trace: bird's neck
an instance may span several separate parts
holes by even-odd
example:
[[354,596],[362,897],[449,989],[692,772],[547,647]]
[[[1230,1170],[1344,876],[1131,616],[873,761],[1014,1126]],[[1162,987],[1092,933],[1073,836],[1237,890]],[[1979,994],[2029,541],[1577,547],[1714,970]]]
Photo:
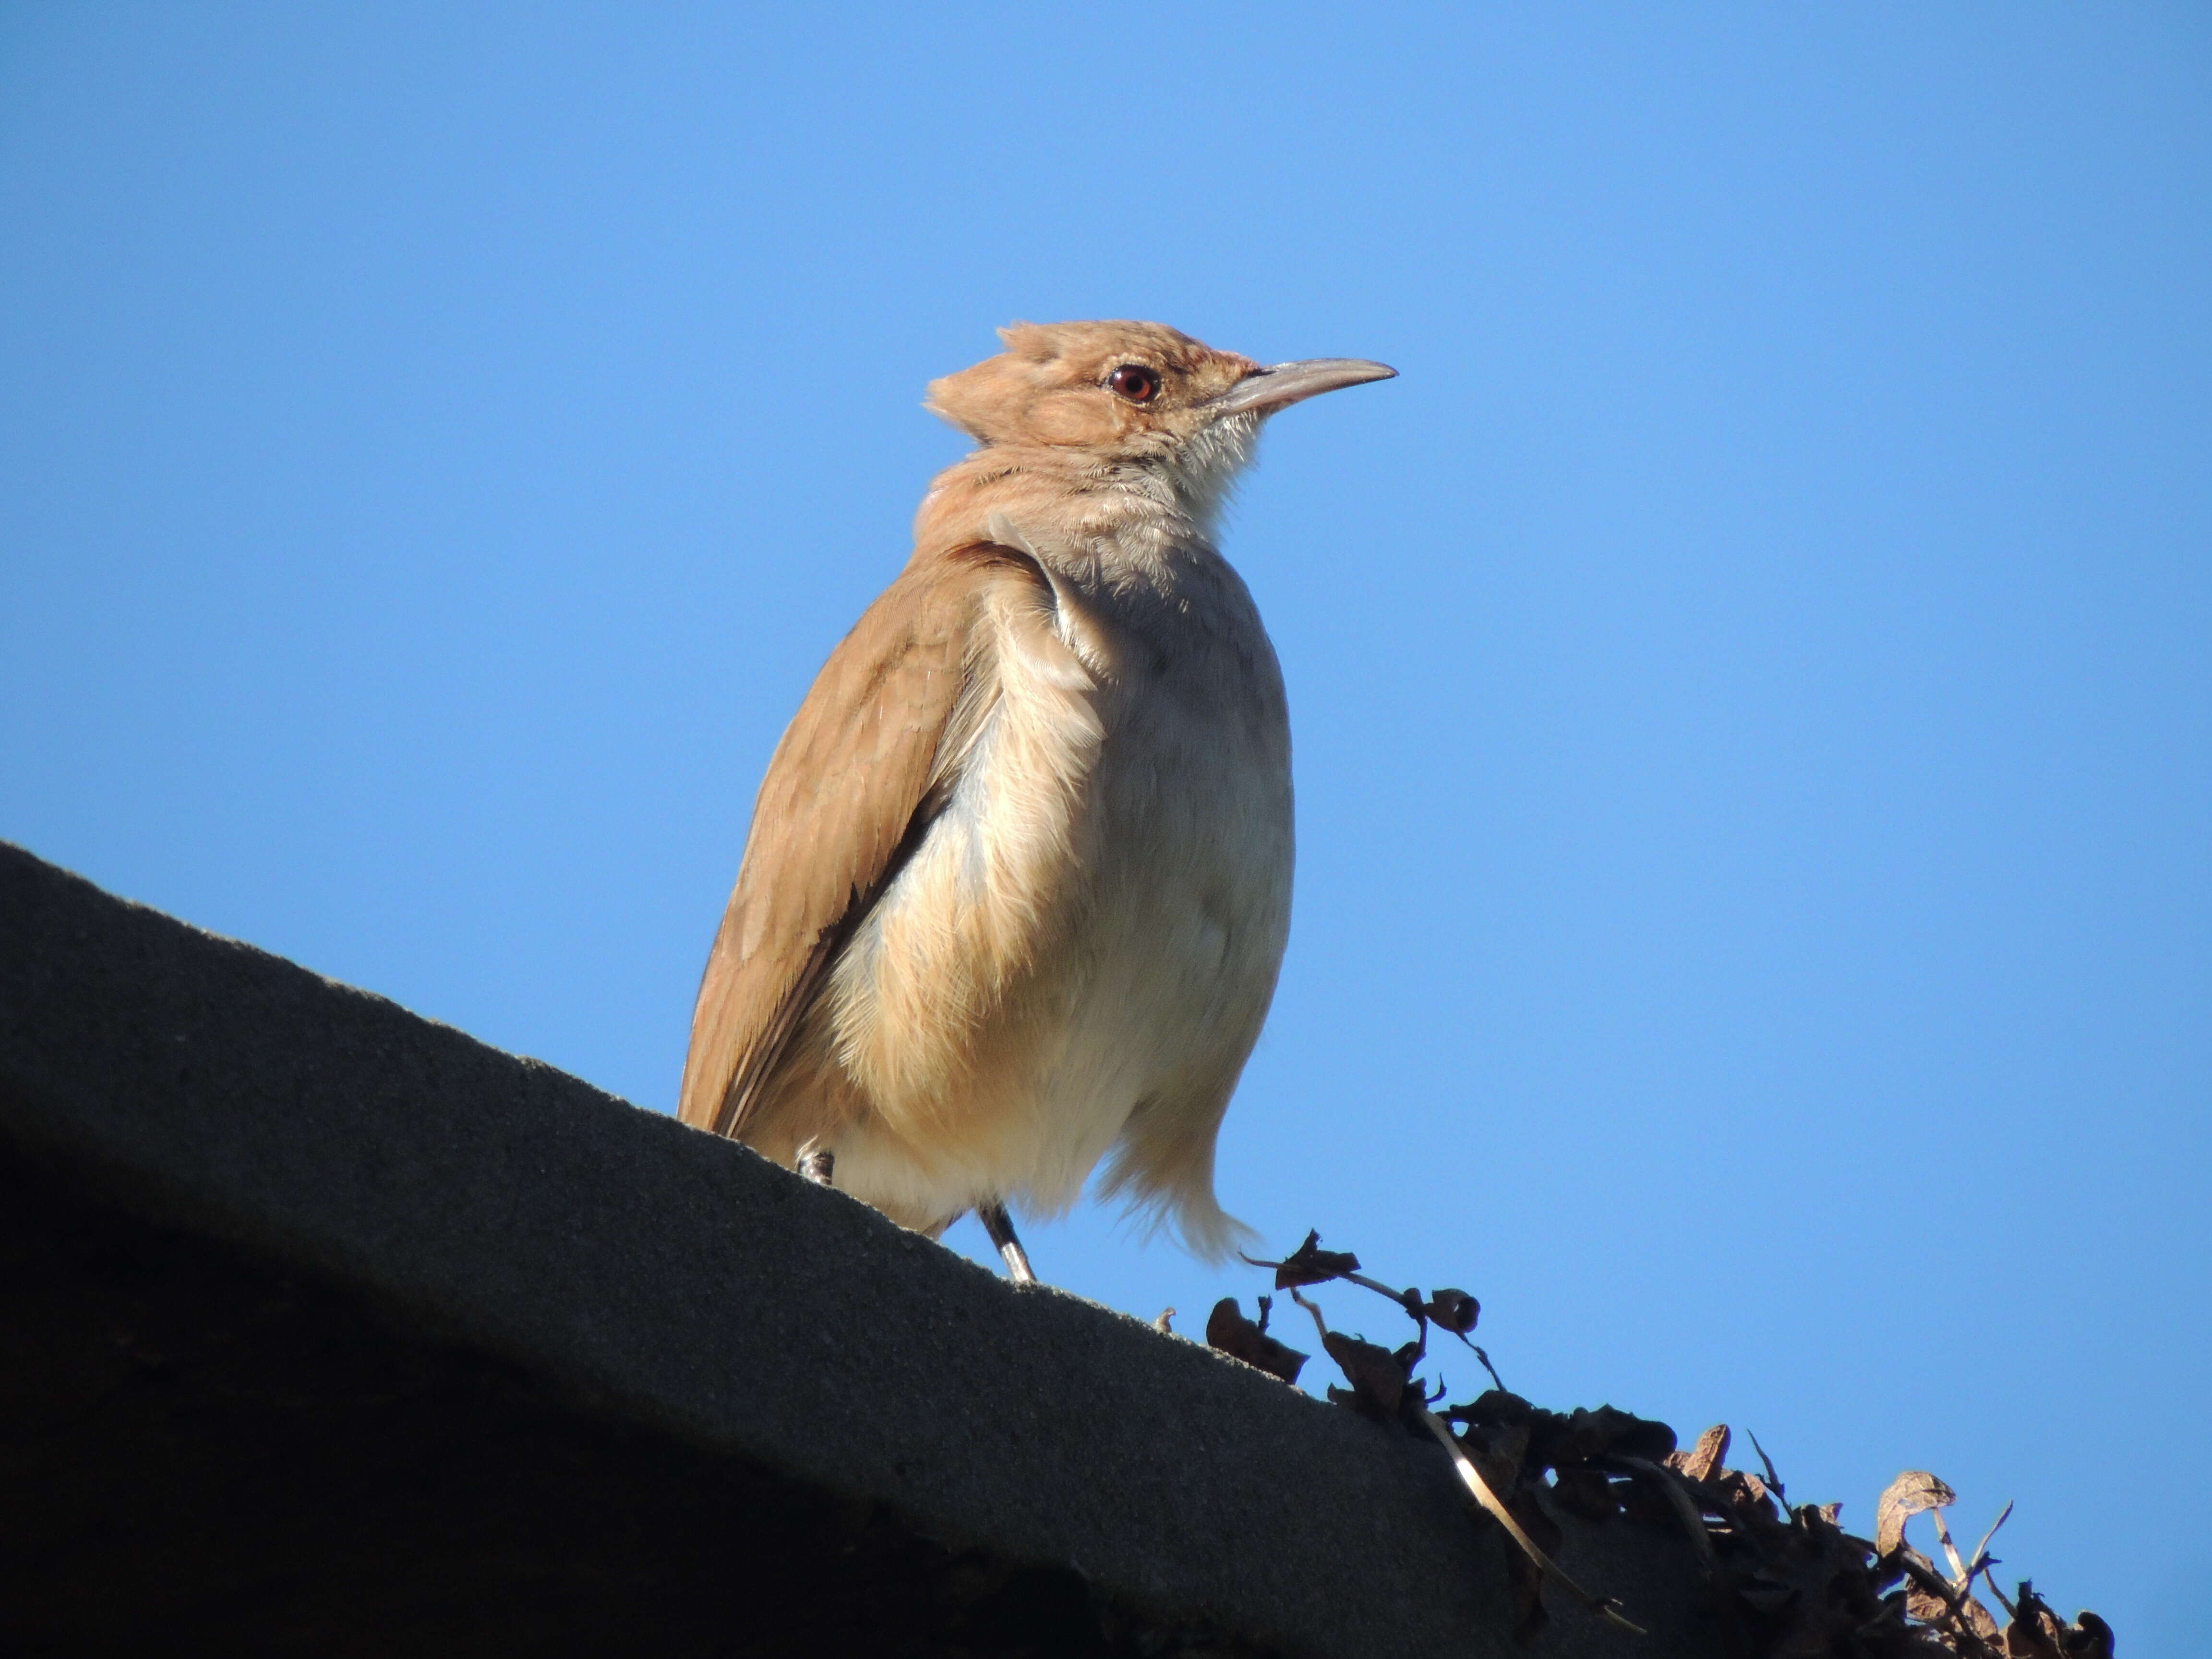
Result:
[[976,451],[936,477],[915,521],[916,553],[927,554],[973,540],[1012,541],[1072,580],[1119,587],[1133,581],[1172,589],[1193,561],[1210,564],[1219,560],[1212,540],[1215,523],[1237,472],[1249,457],[1251,433],[1228,432],[1200,453],[1187,445],[1171,459],[1104,459],[1082,451],[1044,446],[994,446]]

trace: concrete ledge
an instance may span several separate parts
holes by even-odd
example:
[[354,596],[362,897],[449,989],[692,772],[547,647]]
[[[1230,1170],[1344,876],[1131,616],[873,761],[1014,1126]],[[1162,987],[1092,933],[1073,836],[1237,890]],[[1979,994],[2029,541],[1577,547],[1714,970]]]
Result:
[[[1461,1503],[1440,1453],[1108,1310],[1048,1289],[1024,1290],[749,1153],[274,957],[113,898],[16,848],[0,847],[0,1648],[93,1652],[127,1634],[247,1652],[1279,1652],[1389,1656],[1513,1654],[1500,1535]],[[1700,1656],[1719,1650],[1680,1540],[1628,1522],[1569,1522],[1565,1565],[1622,1597],[1654,1634],[1638,1641],[1559,1604],[1536,1655]]]

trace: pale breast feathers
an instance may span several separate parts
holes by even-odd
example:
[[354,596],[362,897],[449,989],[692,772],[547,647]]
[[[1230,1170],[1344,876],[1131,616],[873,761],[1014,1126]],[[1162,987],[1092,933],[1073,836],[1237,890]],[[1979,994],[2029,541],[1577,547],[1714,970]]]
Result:
[[[702,981],[678,1109],[683,1121],[734,1135],[775,1077],[803,1021],[826,994],[838,996],[837,1042],[865,1086],[896,1084],[865,1075],[896,1054],[900,1069],[929,1068],[974,1013],[959,1006],[991,995],[992,981],[1034,947],[1020,899],[1030,890],[1021,866],[1064,849],[1072,802],[1001,802],[987,812],[976,769],[1074,779],[1098,733],[1081,666],[1058,638],[1052,585],[1031,557],[1012,548],[974,544],[912,562],[834,650],[776,749],[760,790],[741,867]],[[935,988],[952,1006],[904,1007],[930,963],[965,961],[972,983]],[[981,930],[982,952],[945,951],[953,935]],[[882,905],[896,883],[901,902]]]

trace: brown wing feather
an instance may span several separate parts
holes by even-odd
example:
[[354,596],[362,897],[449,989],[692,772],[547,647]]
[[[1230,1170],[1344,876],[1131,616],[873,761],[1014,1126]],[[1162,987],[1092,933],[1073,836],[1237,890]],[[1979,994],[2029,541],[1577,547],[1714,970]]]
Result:
[[919,844],[946,795],[960,741],[990,683],[991,665],[980,659],[978,623],[996,584],[1051,585],[1028,555],[1000,545],[974,544],[908,565],[833,651],[775,750],[760,789],[737,882],[709,956],[696,1001],[678,1109],[682,1121],[724,1134],[742,1135],[750,1111],[773,1075],[843,944]]

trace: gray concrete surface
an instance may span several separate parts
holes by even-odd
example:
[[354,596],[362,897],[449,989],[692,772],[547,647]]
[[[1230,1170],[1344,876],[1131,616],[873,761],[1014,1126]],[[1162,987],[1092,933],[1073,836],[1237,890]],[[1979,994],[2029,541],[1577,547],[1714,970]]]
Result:
[[[137,1605],[179,1634],[204,1615],[237,1650],[346,1651],[297,1579],[342,1578],[337,1555],[383,1550],[380,1596],[406,1601],[413,1651],[586,1651],[690,1595],[690,1622],[653,1651],[1273,1651],[1346,1656],[1514,1655],[1499,1534],[1461,1503],[1441,1453],[1134,1320],[1047,1287],[1020,1290],[860,1206],[718,1140],[264,953],[117,899],[19,849],[0,845],[0,1145],[13,1171],[5,1369],[17,1391],[15,1498],[0,1490],[0,1536],[36,1542],[41,1584],[103,1578],[112,1612]],[[159,1491],[179,1550],[191,1534],[195,1469],[255,1440],[252,1377],[283,1376],[284,1490],[380,1490],[349,1543],[288,1524],[287,1590],[250,1572],[255,1487],[231,1489],[223,1610],[195,1613],[185,1568],[163,1578],[114,1541],[144,1488]],[[1534,1654],[1660,1658],[1717,1650],[1680,1540],[1626,1521],[1570,1527],[1565,1561],[1654,1628],[1644,1640],[1613,1632],[1559,1599]],[[448,1486],[439,1560],[477,1563],[424,1599],[423,1510],[406,1498],[488,1437],[512,1449]],[[612,1497],[560,1532],[548,1460]],[[997,1585],[988,1627],[932,1620],[953,1582]],[[77,1389],[158,1428],[133,1440],[67,1407]],[[427,1378],[422,1425],[388,1404],[415,1384],[360,1382],[386,1374]],[[65,1650],[72,1604],[52,1594],[39,1639]],[[865,1591],[903,1572],[922,1587],[870,1613]],[[125,1371],[133,1342],[189,1353]],[[293,1635],[243,1639],[281,1601]],[[567,1607],[537,1626],[483,1608]],[[216,1451],[192,1452],[197,1410]],[[205,1332],[234,1333],[219,1364]]]

